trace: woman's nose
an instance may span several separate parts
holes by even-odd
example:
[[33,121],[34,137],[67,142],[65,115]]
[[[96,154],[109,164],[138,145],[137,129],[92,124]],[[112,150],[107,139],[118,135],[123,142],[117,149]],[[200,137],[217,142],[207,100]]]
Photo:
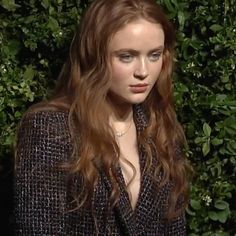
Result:
[[148,67],[147,62],[145,58],[143,58],[138,61],[140,62],[138,62],[134,72],[134,77],[141,80],[145,79],[148,75]]

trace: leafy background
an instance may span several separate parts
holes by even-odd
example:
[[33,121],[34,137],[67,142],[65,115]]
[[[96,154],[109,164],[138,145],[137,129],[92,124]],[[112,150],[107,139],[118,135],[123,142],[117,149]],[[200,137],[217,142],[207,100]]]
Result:
[[[236,187],[235,183],[236,163],[236,75],[235,71],[236,53],[236,5],[234,0],[160,0],[159,2],[166,10],[176,29],[176,67],[173,80],[175,88],[176,108],[179,119],[184,126],[189,145],[188,156],[194,166],[195,174],[191,187],[190,195],[191,199],[187,210],[188,236],[227,236],[236,235]],[[74,30],[83,10],[90,1],[62,0],[24,0],[20,1],[8,0],[0,0],[0,124],[0,194],[1,222],[3,235],[11,235],[12,231],[13,187],[13,149],[16,127],[22,115],[29,106],[47,97],[54,85],[62,64],[65,60]]]

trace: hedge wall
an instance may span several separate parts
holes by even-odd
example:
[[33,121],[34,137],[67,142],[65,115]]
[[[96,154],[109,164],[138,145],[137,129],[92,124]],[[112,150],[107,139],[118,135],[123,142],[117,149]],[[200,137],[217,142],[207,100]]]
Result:
[[[191,188],[189,209],[187,209],[188,235],[217,236],[227,236],[236,235],[236,188],[235,184],[236,162],[236,75],[235,71],[236,53],[236,5],[233,0],[159,0],[166,10],[177,31],[176,58],[176,66],[174,78],[176,105],[178,116],[185,129],[189,145],[188,155],[194,166],[195,174]],[[12,154],[12,148],[15,135],[16,126],[25,110],[33,103],[45,98],[53,87],[61,66],[66,57],[75,26],[79,21],[81,13],[89,1],[61,0],[24,0],[20,1],[8,0],[0,0],[0,49],[1,53],[0,62],[0,167],[0,186],[1,203],[5,208],[1,207],[1,214],[5,214],[4,226],[11,222],[13,161]]]

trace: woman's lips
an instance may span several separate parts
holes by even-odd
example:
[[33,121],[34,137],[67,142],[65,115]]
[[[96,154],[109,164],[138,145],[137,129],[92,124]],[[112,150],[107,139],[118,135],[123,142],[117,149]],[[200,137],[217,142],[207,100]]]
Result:
[[142,93],[146,91],[148,87],[148,84],[137,84],[133,85],[130,85],[131,92],[136,93]]

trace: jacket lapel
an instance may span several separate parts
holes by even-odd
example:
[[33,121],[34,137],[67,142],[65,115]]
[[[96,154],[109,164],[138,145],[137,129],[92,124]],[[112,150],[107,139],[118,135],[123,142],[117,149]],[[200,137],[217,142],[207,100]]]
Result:
[[[125,235],[136,236],[137,234],[135,227],[136,229],[136,224],[134,215],[134,211],[133,211],[129,200],[128,193],[126,192],[123,178],[122,174],[121,169],[120,167],[117,168],[117,172],[120,188],[120,194],[118,202],[114,208],[114,212],[117,222],[119,222],[119,226],[118,226],[121,231],[121,235]],[[102,179],[103,177],[103,185],[104,183],[107,190],[109,194],[112,192],[112,187],[110,182],[106,175],[103,174]]]
[[[159,184],[153,182],[152,176],[150,172],[144,173],[141,179],[140,192],[136,206],[135,210],[132,209],[128,194],[125,187],[125,183],[120,166],[117,168],[117,172],[120,188],[120,196],[117,204],[114,208],[115,217],[120,226],[117,226],[122,230],[121,235],[125,236],[126,235],[132,236],[141,235],[141,232],[145,232],[145,228],[152,222],[157,212],[161,212],[159,208],[160,206],[159,201],[160,194],[157,194],[157,185]],[[145,113],[141,105],[135,105],[133,109],[134,109],[134,116],[136,128],[138,133],[145,129],[147,125],[147,118]],[[104,184],[106,189],[109,196],[112,191],[112,187],[110,182],[108,178],[105,174],[101,172],[101,176],[102,180],[99,188],[104,188]],[[144,150],[139,146],[140,168],[142,174],[144,169],[145,164],[145,160],[146,156]]]
[[[140,189],[140,193],[136,207],[134,213],[136,221],[136,227],[140,235],[142,235],[142,232],[145,232],[147,228],[150,228],[150,225],[154,223],[157,225],[161,225],[161,220],[163,216],[164,209],[166,200],[166,191],[168,191],[167,185],[160,189],[161,173],[157,176],[157,179],[153,179],[155,167],[158,165],[158,160],[157,156],[153,156],[152,161],[151,168],[144,172],[144,169],[146,161],[146,153],[143,147],[140,144],[139,146],[140,169],[142,175]],[[134,105],[134,115],[138,136],[148,125],[148,121],[147,116],[142,105]]]
[[[161,215],[163,211],[162,209],[163,207],[162,200],[163,202],[162,195],[163,195],[161,190],[159,190],[160,179],[160,175],[156,181],[153,180],[153,167],[156,163],[155,159],[152,165],[151,169],[143,173],[141,183],[140,193],[138,201],[135,210],[136,226],[138,230],[139,233],[144,232],[145,232],[146,228],[149,228],[151,224],[155,223],[159,225],[160,224],[159,220],[163,218]],[[143,154],[140,154],[140,164],[142,172],[144,170],[145,160],[145,153],[141,153]]]
[[[136,236],[138,233],[137,229],[137,225],[135,213],[136,211],[133,210],[130,202],[128,194],[126,190],[124,178],[122,172],[120,165],[117,169],[118,178],[120,183],[120,196],[119,201],[116,207],[115,208],[116,214],[119,219],[120,222],[125,231],[122,235],[131,235]],[[134,113],[134,119],[137,131],[138,133],[142,130],[147,126],[147,122],[146,115],[143,110],[142,105],[134,105],[133,109]],[[142,199],[138,199],[137,205],[140,200],[142,203]],[[140,186],[140,192],[143,191]],[[140,162],[140,166],[142,170],[141,164],[142,165]]]
[[124,235],[136,236],[137,234],[136,227],[136,223],[134,213],[131,206],[128,194],[125,189],[124,185],[122,184],[120,196],[119,201],[116,207],[115,208],[116,216],[121,224],[123,230],[125,231],[121,234]]

